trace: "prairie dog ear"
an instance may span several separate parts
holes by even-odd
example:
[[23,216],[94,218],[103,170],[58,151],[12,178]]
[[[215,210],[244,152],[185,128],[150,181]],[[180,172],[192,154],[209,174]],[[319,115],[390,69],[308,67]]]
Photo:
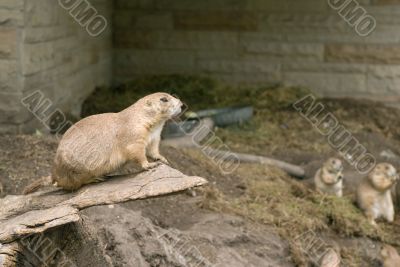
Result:
[[151,107],[152,105],[152,101],[148,99],[147,101],[146,99],[146,106]]
[[395,248],[392,247],[388,245],[384,245],[382,248],[381,252],[381,256],[384,258],[390,258],[394,257],[398,254]]

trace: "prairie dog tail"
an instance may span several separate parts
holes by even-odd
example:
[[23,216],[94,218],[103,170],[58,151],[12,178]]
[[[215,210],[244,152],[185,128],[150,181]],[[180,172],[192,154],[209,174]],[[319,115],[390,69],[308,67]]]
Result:
[[52,185],[53,181],[52,176],[50,175],[48,176],[42,177],[39,179],[33,182],[24,188],[23,193],[25,195],[32,193],[36,191],[40,188],[44,186],[47,186]]

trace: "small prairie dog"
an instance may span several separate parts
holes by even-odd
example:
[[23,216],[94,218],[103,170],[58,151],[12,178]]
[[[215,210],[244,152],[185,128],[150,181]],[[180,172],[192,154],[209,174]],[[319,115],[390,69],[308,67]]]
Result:
[[394,218],[394,208],[391,193],[391,188],[399,178],[396,170],[390,163],[378,163],[375,167],[361,182],[357,190],[357,201],[359,206],[363,211],[372,225],[376,225],[375,220],[380,217],[384,217],[389,222],[393,222]]
[[317,192],[333,195],[340,197],[343,195],[343,177],[342,173],[343,169],[342,160],[335,158],[330,158],[324,162],[323,166],[317,171],[314,177],[314,181]]
[[381,250],[381,255],[383,262],[383,267],[399,267],[400,265],[400,257],[398,253],[395,248],[389,245],[383,245],[382,249]]
[[[128,161],[138,162],[142,169],[147,170],[156,167],[160,162],[169,163],[159,152],[160,134],[166,121],[180,114],[182,109],[182,101],[166,93],[154,93],[143,98],[119,113],[107,113],[90,116],[81,120],[74,125],[65,133],[60,142],[57,150],[52,170],[51,176],[45,177],[33,183],[24,190],[25,194],[33,192],[41,186],[52,184],[67,190],[75,190],[86,184],[102,180],[103,176],[115,171]],[[157,162],[148,162],[147,155],[151,158]]]
[[341,260],[339,255],[338,254],[334,249],[330,248],[325,254],[322,259],[320,267],[340,267]]

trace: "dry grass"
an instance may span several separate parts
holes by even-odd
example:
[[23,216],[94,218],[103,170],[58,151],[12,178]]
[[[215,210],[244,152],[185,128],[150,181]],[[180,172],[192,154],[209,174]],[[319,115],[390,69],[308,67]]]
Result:
[[[276,168],[250,164],[242,164],[236,174],[243,179],[246,189],[245,193],[239,197],[233,197],[225,194],[216,187],[211,185],[205,192],[203,207],[209,209],[220,212],[230,212],[260,223],[275,227],[278,233],[289,242],[293,261],[299,266],[308,266],[309,259],[300,248],[307,245],[297,241],[298,237],[310,231],[314,232],[318,236],[328,234],[343,237],[365,237],[399,246],[400,242],[397,237],[399,233],[398,227],[380,223],[380,229],[376,229],[369,224],[363,214],[350,199],[325,196],[319,194],[311,190]],[[346,266],[359,266],[360,259],[359,250],[347,253],[343,253],[343,259]]]
[[[245,189],[242,194],[230,194],[227,189],[230,185],[223,187],[218,184],[229,177],[220,174],[217,168],[198,152],[183,152],[204,170],[204,177],[217,176],[217,183],[203,191],[204,195],[203,207],[220,212],[228,212],[240,215],[250,220],[275,227],[282,237],[286,239],[291,245],[292,258],[298,266],[306,266],[308,259],[295,243],[296,237],[311,230],[318,234],[329,234],[345,237],[365,237],[399,246],[400,242],[397,238],[400,234],[399,227],[382,223],[378,230],[370,226],[361,212],[353,203],[351,199],[322,196],[305,187],[302,183],[294,180],[278,169],[259,165],[242,164],[233,175],[242,180]],[[111,112],[120,110],[128,106],[142,96],[155,91],[164,91],[179,95],[189,106],[193,110],[244,104],[254,105],[255,115],[251,121],[245,124],[216,130],[217,135],[234,151],[250,152],[258,154],[272,154],[277,150],[293,150],[326,154],[332,151],[326,140],[305,120],[291,108],[291,104],[310,91],[300,88],[289,88],[278,86],[254,88],[234,88],[225,86],[206,78],[202,78],[172,75],[141,78],[120,88],[100,88],[85,103],[83,110],[84,115],[102,112]],[[371,132],[400,141],[400,123],[398,119],[400,111],[391,109],[375,104],[372,110],[370,102],[356,102],[352,100],[322,100],[329,111],[333,112],[344,126],[353,133],[364,132]],[[360,266],[361,262],[359,252],[347,250],[341,253],[346,266]]]

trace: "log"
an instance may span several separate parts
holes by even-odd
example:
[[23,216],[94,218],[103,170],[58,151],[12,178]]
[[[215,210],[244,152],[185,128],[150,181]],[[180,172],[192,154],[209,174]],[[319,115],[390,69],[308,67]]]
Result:
[[227,151],[218,150],[210,148],[205,149],[205,151],[208,155],[226,160],[231,160],[235,157],[241,161],[239,162],[251,163],[255,163],[275,166],[285,171],[290,175],[301,178],[305,177],[305,170],[299,166],[288,163],[275,159],[262,156]]
[[15,243],[4,245],[0,245],[0,266],[3,267],[17,267],[18,265],[18,259],[21,253],[22,249],[20,245],[16,242],[13,242]]
[[204,178],[193,176],[187,176],[176,170],[163,164],[154,169],[136,174],[122,175],[111,178],[107,181],[100,183],[87,185],[76,192],[69,193],[58,189],[52,189],[28,195],[10,196],[0,200],[0,244],[6,244],[27,236],[33,234],[41,233],[49,229],[79,220],[79,210],[93,206],[119,203],[131,200],[141,199],[169,194],[206,184],[207,182]]
[[[252,163],[256,163],[275,166],[283,170],[288,173],[288,174],[302,179],[305,175],[305,170],[299,166],[288,163],[275,159],[262,156],[240,153],[217,150],[207,147],[207,145],[204,147],[201,145],[208,136],[213,136],[212,131],[213,131],[214,123],[212,119],[207,118],[202,120],[198,126],[190,133],[183,137],[168,139],[162,141],[162,145],[177,147],[198,148],[203,150],[207,154],[213,157],[217,157],[226,160],[233,160],[232,155],[238,159],[242,162]],[[224,156],[229,155],[230,157]]]

